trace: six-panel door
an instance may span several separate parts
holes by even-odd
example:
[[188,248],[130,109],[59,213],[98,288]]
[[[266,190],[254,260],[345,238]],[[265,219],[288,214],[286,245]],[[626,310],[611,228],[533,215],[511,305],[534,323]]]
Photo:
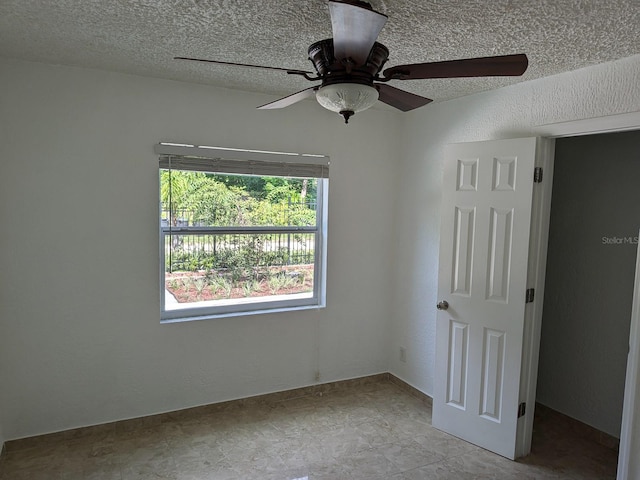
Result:
[[433,426],[509,458],[514,458],[516,439],[528,255],[536,139],[532,138],[448,145],[445,154],[445,160],[439,266],[438,301],[447,301],[449,308],[438,310],[436,329],[436,380],[434,392]]

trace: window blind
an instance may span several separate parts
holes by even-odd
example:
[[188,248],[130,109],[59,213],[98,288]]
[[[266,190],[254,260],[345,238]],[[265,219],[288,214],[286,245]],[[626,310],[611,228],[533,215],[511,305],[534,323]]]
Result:
[[156,145],[155,151],[159,156],[159,167],[165,169],[187,170],[204,172],[234,174],[244,174],[264,176],[281,176],[311,178],[329,178],[329,157],[320,155],[312,155],[292,153],[234,149],[160,143]]

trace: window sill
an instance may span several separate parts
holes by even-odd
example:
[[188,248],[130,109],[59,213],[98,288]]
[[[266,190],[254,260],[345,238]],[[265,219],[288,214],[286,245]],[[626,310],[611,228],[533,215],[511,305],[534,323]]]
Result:
[[319,310],[325,308],[325,304],[314,304],[312,305],[303,305],[280,307],[268,308],[245,311],[241,311],[207,314],[181,317],[177,318],[165,318],[160,321],[161,324],[168,324],[217,319],[233,317],[238,317],[287,312],[311,310]]

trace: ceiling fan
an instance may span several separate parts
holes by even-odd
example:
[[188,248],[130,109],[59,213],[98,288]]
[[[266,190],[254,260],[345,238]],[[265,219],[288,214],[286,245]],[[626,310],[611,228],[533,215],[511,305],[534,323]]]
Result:
[[310,81],[320,81],[321,83],[257,108],[270,109],[284,108],[314,95],[320,105],[343,116],[346,124],[355,113],[371,107],[378,100],[402,111],[409,111],[427,104],[433,100],[394,87],[385,82],[392,80],[403,80],[495,76],[518,76],[524,73],[528,65],[526,54],[520,54],[401,65],[382,70],[389,56],[389,50],[376,40],[388,17],[374,10],[369,3],[359,0],[329,0],[328,4],[332,25],[333,38],[323,40],[313,43],[308,50],[309,58],[315,69],[315,73],[302,70],[184,57],[174,57],[174,59],[284,71],[288,74],[299,75]]

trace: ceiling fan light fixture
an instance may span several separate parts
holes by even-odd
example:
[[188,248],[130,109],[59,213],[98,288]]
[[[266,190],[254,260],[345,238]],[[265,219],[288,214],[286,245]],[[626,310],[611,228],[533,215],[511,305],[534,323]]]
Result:
[[378,90],[374,87],[369,85],[354,83],[337,83],[323,86],[316,91],[316,98],[319,104],[328,110],[339,113],[345,117],[345,124],[349,117],[355,113],[368,109],[375,104],[378,99]]

